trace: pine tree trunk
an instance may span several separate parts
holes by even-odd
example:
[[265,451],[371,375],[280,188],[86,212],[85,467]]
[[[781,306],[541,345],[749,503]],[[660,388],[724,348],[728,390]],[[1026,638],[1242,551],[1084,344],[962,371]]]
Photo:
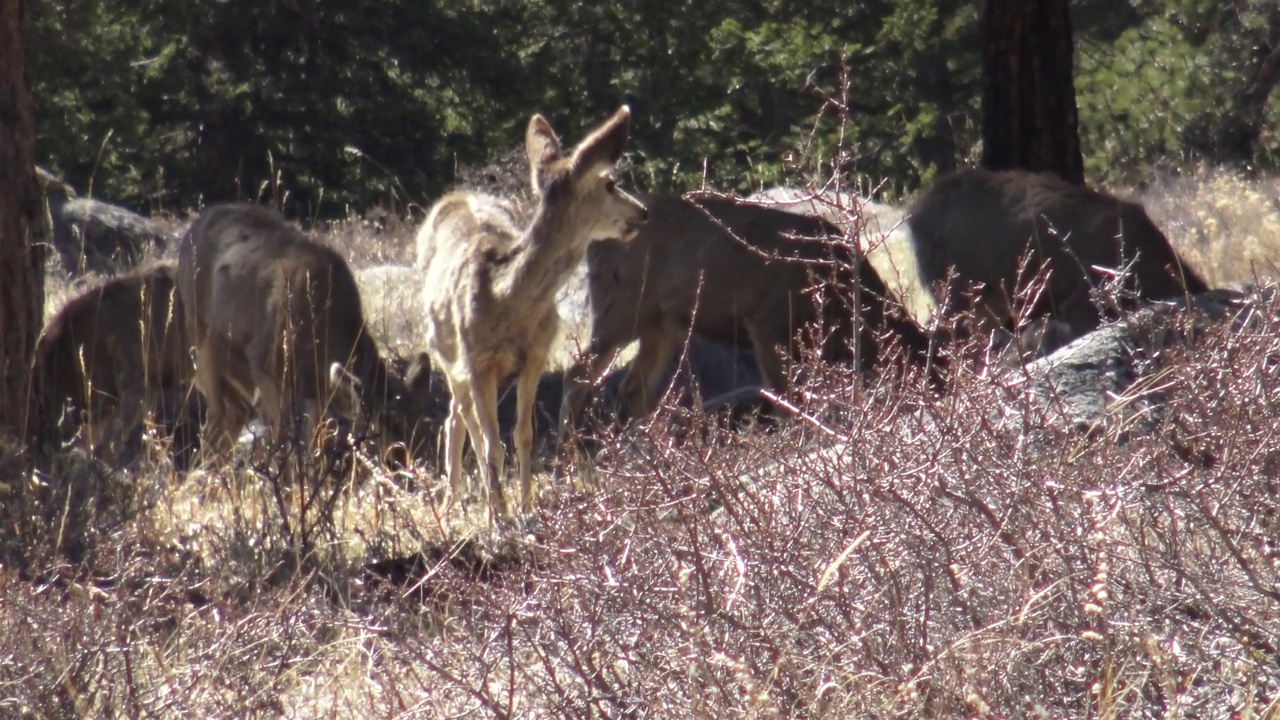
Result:
[[33,103],[24,60],[23,24],[24,12],[22,0],[0,0],[0,435],[23,439],[46,421],[43,417],[27,418],[28,398],[33,389],[28,376],[42,317],[43,295],[43,259],[39,196],[34,167],[34,122]]
[[1073,45],[1068,0],[986,0],[979,5],[983,58],[983,166],[990,169],[1051,170],[1069,181],[1084,184],[1073,76]]

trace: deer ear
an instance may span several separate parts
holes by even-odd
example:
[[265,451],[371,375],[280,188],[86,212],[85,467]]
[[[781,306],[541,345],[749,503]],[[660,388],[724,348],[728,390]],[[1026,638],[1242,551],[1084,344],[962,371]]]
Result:
[[572,155],[571,164],[571,172],[576,176],[594,172],[615,165],[622,156],[628,139],[631,113],[628,106],[623,105],[579,144]]
[[525,143],[530,167],[532,188],[537,192],[541,192],[546,168],[559,159],[561,155],[561,145],[554,131],[546,119],[539,114],[535,114],[530,120],[526,130]]

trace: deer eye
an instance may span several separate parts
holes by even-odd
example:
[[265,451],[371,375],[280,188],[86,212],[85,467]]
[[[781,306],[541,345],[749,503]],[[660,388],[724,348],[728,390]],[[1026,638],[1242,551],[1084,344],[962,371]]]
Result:
[[605,182],[605,188],[608,193],[615,193],[617,184],[616,180],[610,179]]

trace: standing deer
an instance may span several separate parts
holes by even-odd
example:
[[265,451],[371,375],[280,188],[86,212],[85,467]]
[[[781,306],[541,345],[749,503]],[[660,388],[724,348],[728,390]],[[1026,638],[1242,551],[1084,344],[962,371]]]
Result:
[[[803,327],[821,319],[829,335],[822,341],[821,354],[828,361],[857,360],[863,368],[873,366],[879,355],[879,334],[886,330],[900,339],[912,360],[927,363],[930,342],[917,325],[896,309],[881,278],[857,250],[842,242],[837,228],[821,219],[727,198],[656,195],[642,197],[652,216],[631,243],[599,242],[588,251],[588,279],[591,309],[591,338],[585,357],[570,370],[571,383],[561,410],[561,440],[576,427],[591,380],[609,367],[621,349],[638,337],[640,347],[621,388],[625,409],[634,416],[649,413],[665,371],[686,339],[689,328],[713,341],[751,345],[766,383],[779,390],[788,386],[783,352],[793,357],[798,350],[797,337]],[[826,284],[829,297],[818,307],[807,292],[819,284]]]
[[422,298],[428,319],[427,348],[434,365],[444,373],[451,393],[451,409],[445,428],[446,464],[451,494],[463,491],[462,447],[464,426],[478,457],[489,497],[487,512],[492,522],[495,502],[504,514],[508,508],[500,482],[504,467],[504,453],[499,436],[496,400],[499,386],[514,379],[517,393],[517,422],[514,434],[522,509],[529,510],[532,502],[531,444],[534,397],[560,322],[554,298],[593,240],[632,237],[648,215],[643,205],[620,189],[613,172],[628,139],[630,110],[624,105],[566,156],[552,127],[541,115],[533,115],[526,129],[525,144],[533,187],[539,199],[531,221],[522,231],[517,226],[514,209],[503,201],[476,193],[456,193],[445,196],[431,209],[418,236],[418,256],[426,275]]
[[367,328],[356,282],[346,262],[333,250],[313,241],[289,224],[275,210],[252,204],[227,204],[206,209],[179,242],[178,287],[191,340],[195,346],[195,384],[209,404],[204,446],[210,453],[224,454],[232,447],[255,405],[274,442],[284,437],[285,422],[305,417],[307,423],[317,423],[319,410],[337,399],[337,409],[355,413],[348,398],[374,413],[394,440],[413,440],[418,415],[413,393],[385,362]]
[[[1044,289],[1031,311],[1033,317],[1050,317],[1068,327],[1070,336],[1079,336],[1097,327],[1102,317],[1090,294],[1098,280],[1132,266],[1124,286],[1141,299],[1171,299],[1208,290],[1206,282],[1182,261],[1140,205],[1067,182],[1050,173],[972,169],[957,172],[935,182],[912,206],[908,220],[921,281],[933,288],[945,313],[966,309],[967,283],[981,283],[978,305],[986,321],[1002,326],[1013,322],[1011,300],[1020,289],[1020,261],[1029,254],[1031,274],[1047,266],[1049,273]],[[960,281],[943,293],[941,285],[953,268]]]
[[175,268],[169,264],[157,264],[106,280],[76,295],[57,311],[43,330],[37,343],[34,368],[43,376],[43,400],[56,417],[69,410],[72,424],[80,425],[80,435],[97,456],[120,466],[129,463],[139,450],[146,412],[159,407],[164,392],[179,393],[194,372],[182,330],[181,308],[175,290]]

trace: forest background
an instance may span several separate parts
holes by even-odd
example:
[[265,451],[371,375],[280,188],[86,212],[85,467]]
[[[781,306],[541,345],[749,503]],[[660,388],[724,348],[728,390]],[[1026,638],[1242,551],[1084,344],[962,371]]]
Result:
[[[630,184],[640,190],[711,188],[742,192],[803,178],[842,177],[881,200],[900,201],[939,173],[976,162],[980,149],[981,56],[975,4],[967,0],[752,0],[651,0],[586,3],[563,0],[381,0],[165,2],[160,0],[66,0],[29,4],[27,60],[36,104],[37,160],[82,191],[147,212],[188,209],[219,200],[271,198],[293,216],[332,219],[379,206],[400,212],[428,204],[455,180],[458,169],[485,163],[515,147],[530,112],[543,112],[570,139],[624,101],[635,111]],[[1272,174],[1280,163],[1280,140],[1267,132],[1277,111],[1263,101],[1242,121],[1240,100],[1280,39],[1280,7],[1266,0],[1077,0],[1071,3],[1080,134],[1090,184],[1134,186],[1209,162]],[[1223,143],[1223,129],[1243,122],[1255,129],[1244,142]]]

